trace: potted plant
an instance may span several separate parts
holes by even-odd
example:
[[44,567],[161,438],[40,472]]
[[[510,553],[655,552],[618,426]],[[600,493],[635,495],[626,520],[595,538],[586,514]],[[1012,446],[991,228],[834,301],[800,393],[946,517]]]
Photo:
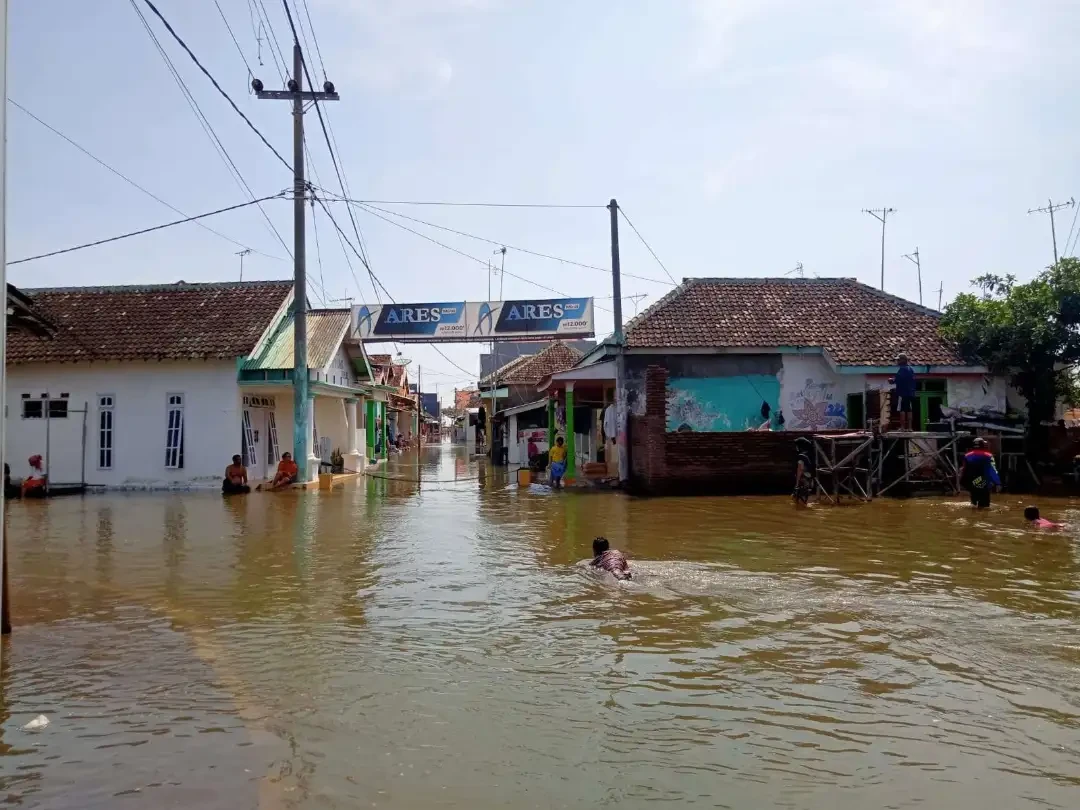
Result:
[[330,457],[331,468],[331,472],[335,474],[340,474],[344,472],[344,458],[339,448],[335,448]]

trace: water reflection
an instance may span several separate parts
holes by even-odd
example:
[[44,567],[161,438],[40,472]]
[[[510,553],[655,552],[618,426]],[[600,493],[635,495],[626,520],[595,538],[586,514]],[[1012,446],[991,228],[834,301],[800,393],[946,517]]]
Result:
[[[0,794],[29,807],[141,807],[578,807],[604,801],[636,808],[657,801],[740,807],[1015,806],[1021,797],[1048,807],[1072,807],[1080,770],[1079,566],[1072,535],[1034,535],[1022,529],[1019,501],[978,516],[956,501],[910,501],[794,512],[785,499],[684,499],[641,501],[614,494],[536,493],[511,487],[506,472],[466,458],[462,449],[430,448],[400,455],[379,476],[327,492],[261,494],[227,500],[216,494],[115,495],[12,505],[9,519],[16,628],[0,664]],[[596,534],[605,534],[634,560],[635,582],[613,586],[579,566]],[[1080,525],[1080,512],[1062,502],[1042,504],[1044,514]],[[40,711],[54,721],[44,733],[21,730]]]

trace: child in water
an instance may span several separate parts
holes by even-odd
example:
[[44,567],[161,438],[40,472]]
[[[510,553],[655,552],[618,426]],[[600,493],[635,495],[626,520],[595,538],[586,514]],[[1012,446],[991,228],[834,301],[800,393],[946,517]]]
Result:
[[630,580],[632,576],[628,561],[623,553],[617,550],[610,549],[609,541],[605,537],[600,536],[595,538],[592,545],[594,556],[591,566],[611,574],[618,580]]
[[1063,528],[1064,524],[1058,523],[1042,518],[1041,519],[1039,508],[1035,506],[1030,506],[1024,509],[1024,516],[1029,525],[1034,528],[1055,529]]

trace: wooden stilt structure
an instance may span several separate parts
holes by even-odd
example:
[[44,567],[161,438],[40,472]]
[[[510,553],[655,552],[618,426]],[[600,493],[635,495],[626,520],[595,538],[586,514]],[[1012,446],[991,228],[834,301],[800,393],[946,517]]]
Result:
[[842,434],[817,434],[813,435],[816,472],[816,491],[828,503],[839,504],[845,497],[866,502],[902,486],[937,489],[949,494],[959,493],[960,441],[969,434],[950,432],[885,432],[856,431]]

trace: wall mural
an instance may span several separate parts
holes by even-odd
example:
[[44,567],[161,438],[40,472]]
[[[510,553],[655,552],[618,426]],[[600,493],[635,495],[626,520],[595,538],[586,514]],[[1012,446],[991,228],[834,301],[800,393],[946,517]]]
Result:
[[692,378],[669,378],[667,394],[667,431],[672,432],[713,432],[742,431],[758,428],[765,420],[761,413],[762,401],[768,402],[775,413],[780,393],[780,384],[775,375],[756,374],[724,377]]
[[792,430],[809,430],[842,429],[847,427],[846,399],[837,396],[835,383],[819,381],[807,378],[803,387],[790,393],[788,400],[790,409],[790,417],[786,414],[787,419],[786,428]]

